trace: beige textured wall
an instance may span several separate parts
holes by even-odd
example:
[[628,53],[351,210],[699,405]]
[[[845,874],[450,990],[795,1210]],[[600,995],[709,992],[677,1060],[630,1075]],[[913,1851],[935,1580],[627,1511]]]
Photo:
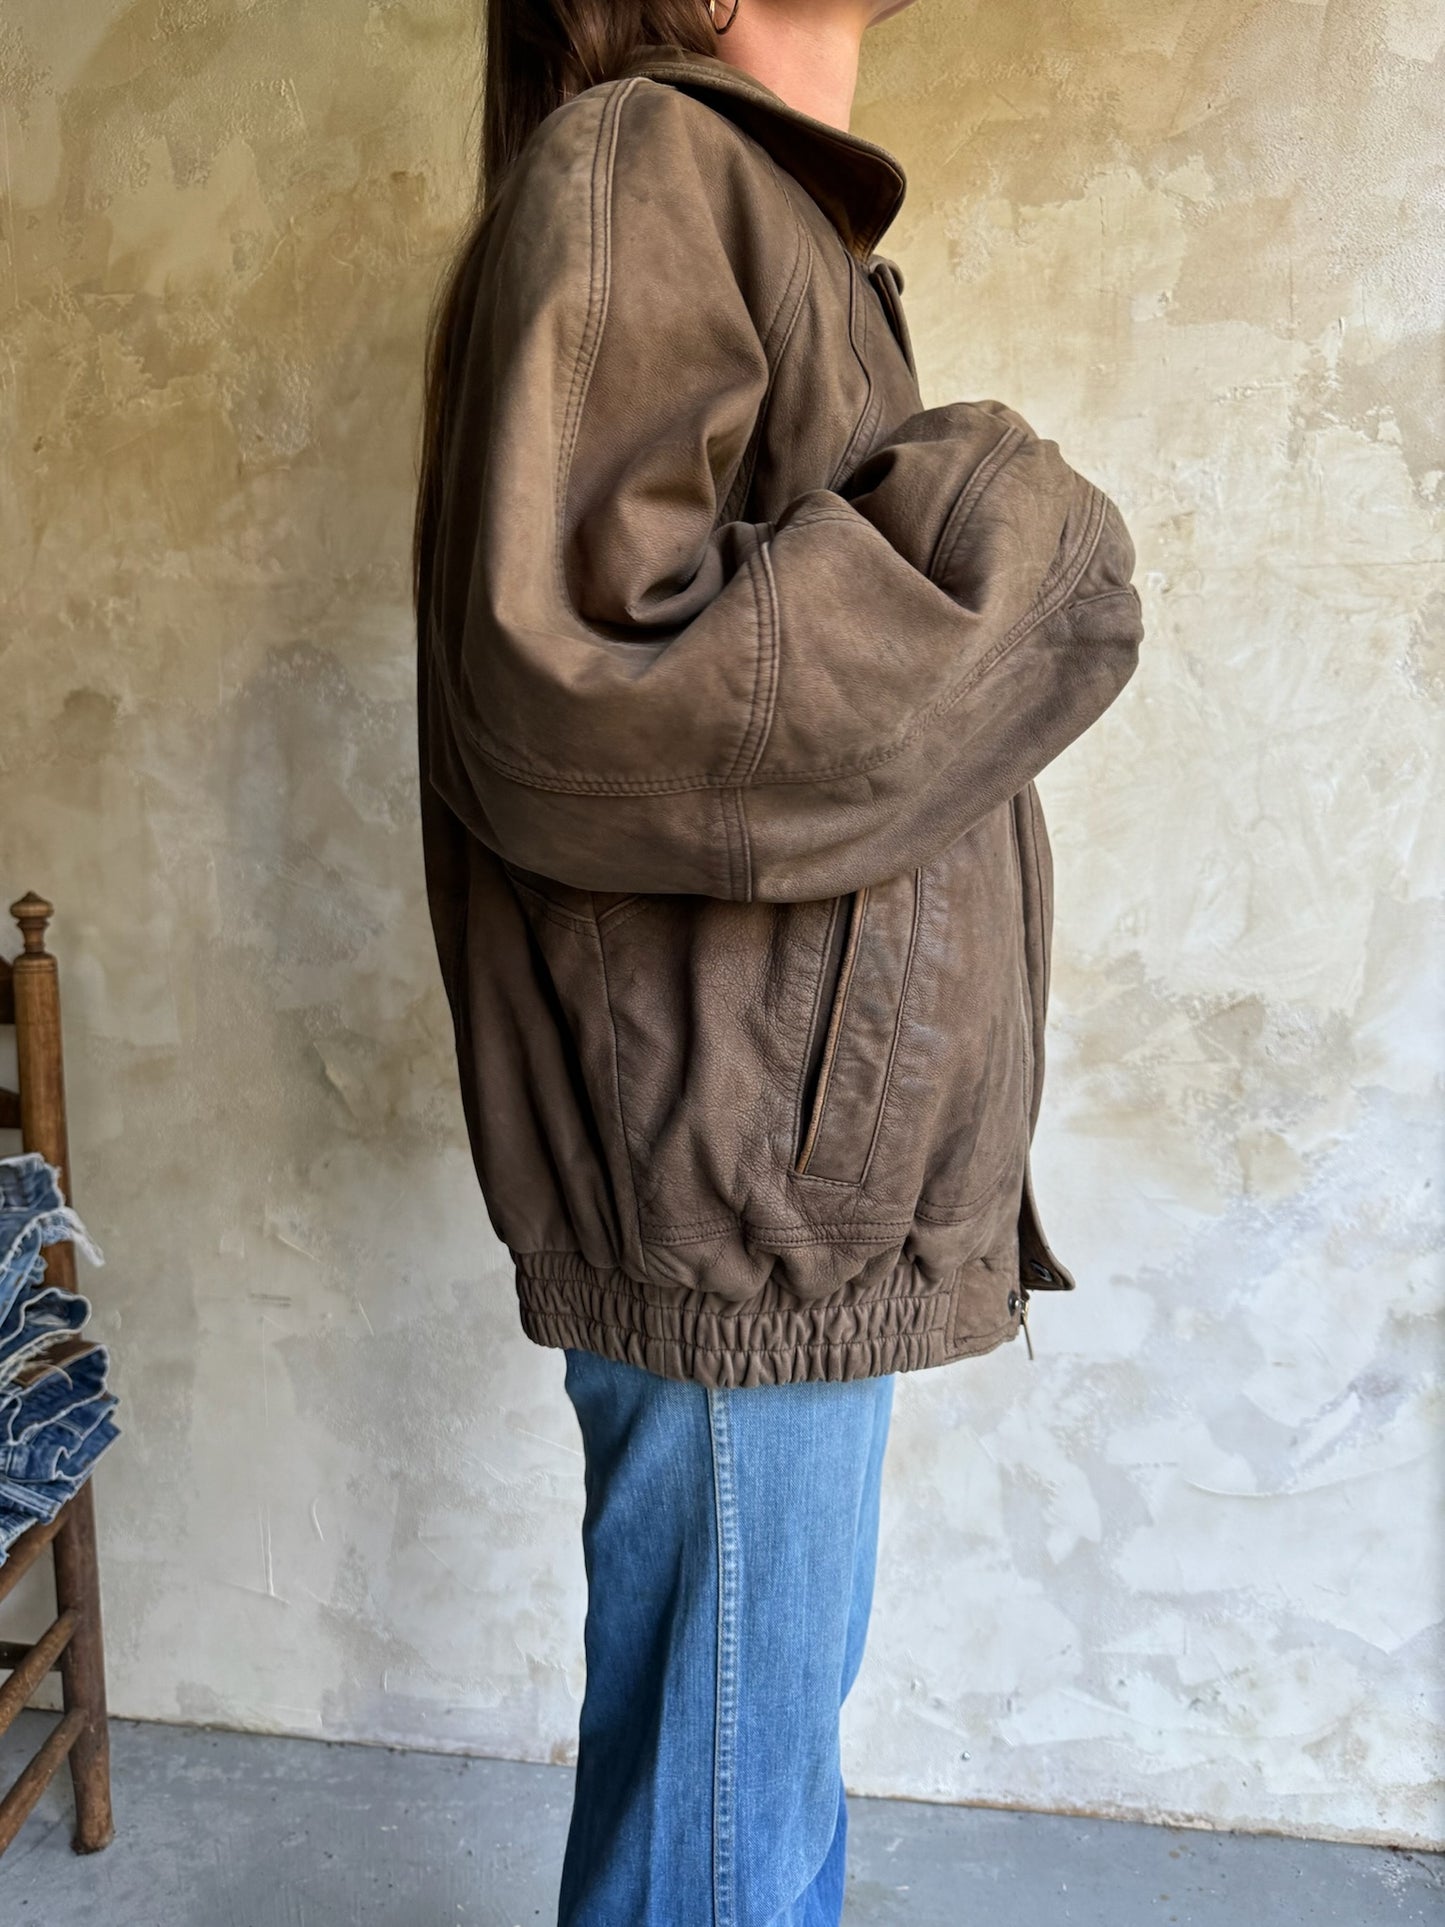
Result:
[[[1138,677],[1102,727],[1045,775],[1060,885],[1049,1091],[1037,1162],[1045,1219],[1081,1290],[1038,1301],[1036,1363],[1019,1347],[900,1383],[872,1652],[846,1721],[856,1788],[1416,1841],[1440,1834],[1424,1679],[1439,1611],[1438,1348],[1424,1321],[1438,1297],[1439,846],[1425,832],[1440,743],[1442,182],[1445,12],[1437,0],[923,2],[871,44],[856,124],[901,153],[913,190],[893,236],[930,397],[997,395],[1023,410],[1118,497],[1137,536],[1150,637]],[[557,1357],[526,1345],[470,1176],[422,900],[413,793],[411,663],[404,571],[421,314],[465,182],[471,31],[452,0],[93,0],[84,8],[12,0],[0,22],[0,377],[5,447],[0,512],[0,890],[45,889],[60,903],[78,1199],[110,1262],[91,1282],[124,1397],[125,1439],[99,1473],[114,1704],[120,1713],[565,1759],[581,1683],[580,1460]]]

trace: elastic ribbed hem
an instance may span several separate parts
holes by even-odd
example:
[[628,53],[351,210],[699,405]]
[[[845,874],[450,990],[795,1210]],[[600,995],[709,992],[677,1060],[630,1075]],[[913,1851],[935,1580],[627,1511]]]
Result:
[[520,1317],[525,1335],[542,1346],[585,1350],[671,1378],[716,1387],[848,1380],[927,1368],[990,1351],[1018,1333],[1018,1317],[978,1333],[955,1330],[956,1292],[942,1287],[910,1295],[906,1287],[857,1301],[720,1311],[690,1300],[685,1292],[668,1293],[666,1303],[620,1270],[600,1270],[573,1253],[514,1254]]

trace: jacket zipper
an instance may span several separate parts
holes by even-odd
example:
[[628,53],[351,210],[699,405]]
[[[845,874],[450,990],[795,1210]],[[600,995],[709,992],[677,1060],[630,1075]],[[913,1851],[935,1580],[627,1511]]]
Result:
[[[1033,1086],[1036,1068],[1031,999],[1029,995],[1027,930],[1023,920],[1025,914],[1022,846],[1019,837],[1017,810],[1010,802],[1010,835],[1014,852],[1019,904],[1021,939],[1021,963],[1018,989],[1025,1047],[1024,1118],[1026,1137],[1026,1169],[1033,1105]],[[1023,1278],[1021,1264],[1018,1287],[1020,1320],[1030,1361],[1036,1357],[1028,1321],[1030,1290]]]

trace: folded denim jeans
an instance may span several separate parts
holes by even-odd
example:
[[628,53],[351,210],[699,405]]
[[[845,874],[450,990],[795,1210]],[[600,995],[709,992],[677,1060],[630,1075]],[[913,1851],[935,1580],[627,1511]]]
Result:
[[[64,1239],[74,1240],[94,1265],[104,1261],[77,1214],[64,1202],[58,1170],[36,1153],[25,1153],[0,1160],[0,1281],[7,1277],[11,1248],[30,1232],[41,1245]],[[0,1298],[3,1303],[4,1282],[0,1282]]]
[[0,1473],[20,1477],[29,1476],[19,1470],[20,1455],[34,1450],[38,1439],[49,1435],[79,1437],[87,1433],[99,1415],[86,1416],[92,1402],[105,1394],[109,1359],[106,1348],[97,1346],[77,1358],[41,1367],[27,1385],[0,1385]]
[[45,1246],[67,1239],[97,1266],[104,1260],[75,1212],[63,1201],[58,1170],[34,1152],[0,1160],[0,1564],[16,1539],[38,1520],[51,1519],[89,1474],[99,1456],[120,1433],[112,1416],[119,1400],[106,1387],[110,1354],[99,1344],[75,1358],[47,1363],[45,1354],[55,1343],[80,1333],[92,1309],[85,1296],[46,1283]]
[[8,1314],[0,1318],[0,1376],[11,1375],[26,1361],[46,1348],[58,1337],[79,1332],[88,1320],[92,1307],[84,1294],[67,1291],[60,1287],[31,1288],[15,1294]]
[[67,1431],[43,1436],[26,1448],[37,1470],[33,1476],[22,1468],[13,1477],[0,1472],[0,1505],[30,1511],[39,1517],[50,1517],[85,1479],[100,1453],[119,1433],[109,1415],[117,1403],[114,1394],[95,1402],[92,1421],[83,1436]]

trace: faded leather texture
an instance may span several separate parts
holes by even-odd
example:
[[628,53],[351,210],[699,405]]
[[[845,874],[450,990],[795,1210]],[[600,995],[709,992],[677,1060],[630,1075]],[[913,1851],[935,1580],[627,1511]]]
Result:
[[938,1365],[1014,1338],[1029,1290],[1075,1286],[1041,1229],[1028,1158],[1042,1091],[1052,912],[1050,849],[1034,776],[1103,712],[1133,672],[1143,631],[1131,539],[1113,503],[1012,409],[991,400],[923,408],[893,264],[875,253],[905,188],[884,150],[807,118],[725,63],[660,49],[554,112],[531,139],[470,256],[446,396],[443,506],[425,553],[419,623],[420,748],[428,896],[452,1013],[468,1132],[491,1224],[514,1258],[523,1329],[540,1344],[577,1346],[709,1386],[845,1378]]

